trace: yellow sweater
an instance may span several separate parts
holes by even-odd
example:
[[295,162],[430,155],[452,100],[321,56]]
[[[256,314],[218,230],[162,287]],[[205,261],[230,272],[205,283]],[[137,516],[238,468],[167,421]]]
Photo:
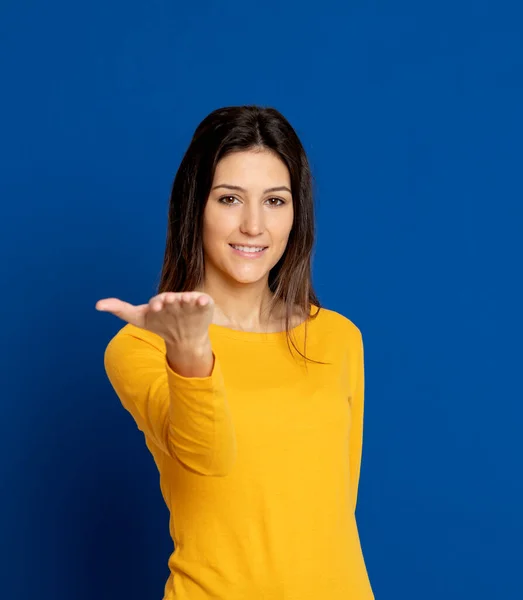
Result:
[[[213,324],[208,328],[215,360],[211,376],[187,378],[175,373],[167,364],[165,344],[161,337],[127,323],[112,339],[105,350],[105,370],[124,408],[132,415],[159,470],[161,491],[170,513],[170,532],[175,548],[168,561],[170,575],[165,586],[164,600],[374,600],[361,548],[355,515],[362,450],[364,394],[364,358],[361,332],[350,320],[335,311],[324,309],[307,324],[307,356],[330,364],[305,363],[297,353],[289,354],[285,333],[263,333],[239,331]],[[304,323],[292,330],[297,347],[303,352]]]

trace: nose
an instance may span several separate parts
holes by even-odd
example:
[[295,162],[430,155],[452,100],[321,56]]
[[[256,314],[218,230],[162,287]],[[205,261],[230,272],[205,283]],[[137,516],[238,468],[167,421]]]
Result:
[[257,235],[263,232],[265,227],[264,223],[263,212],[260,206],[253,205],[244,205],[241,218],[241,223],[240,228],[241,232],[252,236]]

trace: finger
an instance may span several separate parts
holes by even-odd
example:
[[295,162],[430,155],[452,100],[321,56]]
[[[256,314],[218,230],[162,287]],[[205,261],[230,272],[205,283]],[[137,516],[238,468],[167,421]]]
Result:
[[169,292],[164,294],[163,301],[163,306],[169,308],[177,304],[179,304],[180,298],[179,299],[179,294],[173,292]]
[[182,302],[183,302],[187,305],[194,306],[195,302],[198,298],[198,294],[194,292],[187,291],[182,293]]
[[161,299],[163,305],[173,305],[177,304],[185,306],[190,305],[194,305],[195,300],[198,298],[199,294],[198,292],[166,292],[158,296],[158,298]]
[[173,292],[163,292],[155,296],[150,299],[149,304],[150,308],[155,312],[158,312],[164,309],[164,307],[169,307],[181,302],[181,293]]
[[116,298],[105,298],[98,301],[95,306],[96,310],[104,312],[114,312],[112,311],[121,307],[122,301]]
[[189,305],[195,307],[203,307],[207,305],[211,302],[210,296],[205,293],[197,291],[191,291],[189,292],[184,292],[182,295],[182,300],[186,302]]
[[210,304],[210,297],[207,295],[202,293],[202,294],[197,297],[196,302],[197,305],[202,307]]
[[128,322],[134,322],[136,317],[143,309],[143,305],[139,306],[135,306],[130,303],[114,298],[106,298],[108,299],[103,299],[97,302],[96,307],[99,311],[111,313],[120,318]]
[[170,297],[170,292],[164,292],[153,297],[149,301],[149,305],[150,309],[154,312],[158,312],[162,310],[165,302],[168,297]]

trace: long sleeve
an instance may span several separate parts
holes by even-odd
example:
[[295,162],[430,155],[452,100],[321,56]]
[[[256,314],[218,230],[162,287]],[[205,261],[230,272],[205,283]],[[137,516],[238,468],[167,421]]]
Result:
[[172,371],[166,358],[165,345],[160,337],[128,324],[112,338],[104,353],[104,365],[108,378],[123,406],[133,417],[139,429],[164,452],[198,474],[220,476],[227,475],[235,462],[237,452],[235,432],[226,393],[219,358],[214,354],[213,372],[207,377],[184,377]]
[[169,577],[164,586],[163,600],[194,600],[212,597],[216,600],[275,600],[283,598],[306,600],[374,600],[364,558],[355,514],[363,444],[363,340],[359,328],[342,314],[322,308],[315,319],[294,331],[297,349],[307,340],[307,356],[326,363],[306,368],[288,345],[285,331],[266,333],[239,330],[211,324],[208,331],[215,359],[210,377],[186,378],[170,370],[164,341],[161,337],[128,324],[110,341],[105,354],[106,371],[120,399],[135,420],[158,469],[162,495],[169,512],[169,531],[173,544],[168,561]]
[[352,500],[354,511],[356,510],[358,489],[360,476],[362,454],[363,436],[364,404],[364,389],[365,385],[364,362],[364,350],[361,332],[358,329],[358,334],[356,344],[356,377],[354,387],[352,393],[352,416],[350,436],[350,464]]

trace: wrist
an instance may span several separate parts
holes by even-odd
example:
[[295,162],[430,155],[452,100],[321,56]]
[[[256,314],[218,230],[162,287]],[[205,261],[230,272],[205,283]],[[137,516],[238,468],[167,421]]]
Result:
[[167,351],[173,353],[178,353],[184,355],[188,355],[196,357],[204,356],[211,351],[211,343],[209,337],[207,336],[200,340],[183,341],[183,342],[171,340],[165,342]]
[[210,340],[203,340],[200,342],[183,343],[173,342],[166,343],[166,359],[171,370],[184,377],[207,377],[211,375],[214,365],[214,357],[211,345]]

